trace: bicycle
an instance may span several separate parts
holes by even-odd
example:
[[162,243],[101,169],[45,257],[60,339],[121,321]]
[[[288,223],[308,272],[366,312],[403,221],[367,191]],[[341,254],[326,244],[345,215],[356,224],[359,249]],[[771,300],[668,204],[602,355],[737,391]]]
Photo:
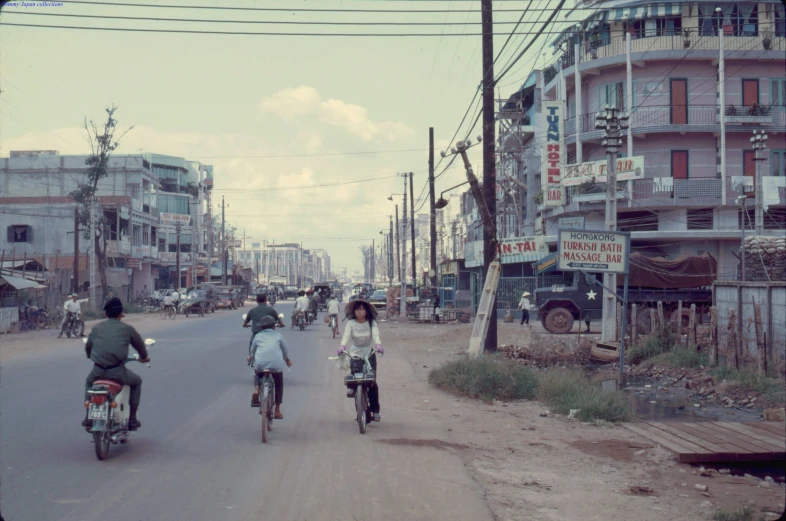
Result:
[[163,306],[160,310],[160,316],[162,320],[166,320],[168,318],[174,320],[176,314],[175,310],[173,306]]
[[260,396],[259,413],[261,416],[261,439],[263,443],[267,443],[268,432],[272,430],[272,425],[274,417],[275,391],[275,387],[271,370],[264,370],[258,373],[261,375],[260,382]]
[[336,316],[331,315],[330,318],[330,326],[332,330],[333,336],[334,340],[339,333],[337,318]]
[[[372,420],[372,416],[368,394],[370,388],[375,382],[375,373],[369,361],[370,356],[376,352],[373,348],[367,357],[360,357],[352,356],[349,361],[351,374],[345,377],[345,383],[346,387],[354,392],[354,396],[357,415],[357,420],[360,434],[366,434],[367,423]],[[349,393],[347,397],[353,397]]]

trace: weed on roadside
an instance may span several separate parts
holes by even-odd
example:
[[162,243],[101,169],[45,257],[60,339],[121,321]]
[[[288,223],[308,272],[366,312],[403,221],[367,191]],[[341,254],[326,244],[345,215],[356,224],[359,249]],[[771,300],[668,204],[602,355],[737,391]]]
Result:
[[651,359],[668,352],[674,349],[678,342],[677,333],[670,328],[666,328],[661,332],[648,337],[642,342],[632,348],[626,356],[629,363],[637,365],[644,361]]
[[431,371],[428,378],[430,384],[454,394],[482,400],[491,401],[495,399],[505,401],[534,398],[537,385],[537,380],[533,372],[528,368],[507,361],[503,358],[498,356],[483,356],[476,359],[468,359],[451,361]]
[[675,346],[670,352],[665,355],[667,363],[673,367],[696,368],[709,365],[709,360],[707,354],[698,350],[695,346],[690,345],[686,347],[680,346]]
[[733,369],[726,367],[717,367],[712,372],[713,376],[720,380],[728,381],[730,389],[734,389],[746,392],[753,392],[765,395],[772,400],[779,403],[786,403],[786,391],[783,380],[776,377],[767,377],[759,374],[757,370],[751,368]]
[[751,505],[746,505],[734,510],[718,510],[713,514],[712,521],[755,521],[754,515],[755,511]]
[[578,409],[577,418],[582,421],[594,421],[603,420],[611,422],[629,421],[631,417],[630,402],[624,393],[617,391],[605,392],[598,385],[594,384],[578,369],[548,371],[538,376],[539,385],[537,395],[538,399],[556,413],[567,415],[571,409]]

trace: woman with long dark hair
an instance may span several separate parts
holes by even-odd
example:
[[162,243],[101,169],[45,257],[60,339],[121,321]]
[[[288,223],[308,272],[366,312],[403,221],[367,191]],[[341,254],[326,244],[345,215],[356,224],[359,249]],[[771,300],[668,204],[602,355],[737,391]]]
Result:
[[[377,311],[370,303],[364,300],[357,299],[348,303],[345,309],[346,316],[349,320],[343,335],[340,348],[338,352],[339,356],[349,351],[350,356],[367,357],[373,349],[383,355],[384,351],[379,335],[379,325],[377,319]],[[380,422],[379,388],[376,379],[369,391],[369,404],[374,421]],[[369,361],[376,376],[377,372],[377,365],[376,352],[369,357]],[[353,397],[355,390],[349,389],[348,396]]]

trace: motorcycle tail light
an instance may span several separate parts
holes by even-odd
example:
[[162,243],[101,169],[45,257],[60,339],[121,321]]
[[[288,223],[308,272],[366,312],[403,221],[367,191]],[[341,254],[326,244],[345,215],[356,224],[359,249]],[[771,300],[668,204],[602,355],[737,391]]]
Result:
[[115,407],[116,409],[118,405],[117,402],[113,401],[110,403],[110,407],[114,409]]
[[102,404],[106,402],[106,397],[103,395],[92,395],[91,398],[91,403],[96,404]]
[[85,408],[88,408],[90,404],[90,401],[85,401],[84,404]]

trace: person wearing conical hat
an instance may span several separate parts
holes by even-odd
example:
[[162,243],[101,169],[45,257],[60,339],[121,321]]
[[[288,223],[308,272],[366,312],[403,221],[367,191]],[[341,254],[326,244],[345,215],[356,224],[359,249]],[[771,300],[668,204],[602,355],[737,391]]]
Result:
[[531,303],[529,298],[531,294],[525,291],[522,295],[518,307],[522,312],[522,316],[520,325],[524,326],[525,321],[528,326],[529,324],[529,312],[531,308]]

